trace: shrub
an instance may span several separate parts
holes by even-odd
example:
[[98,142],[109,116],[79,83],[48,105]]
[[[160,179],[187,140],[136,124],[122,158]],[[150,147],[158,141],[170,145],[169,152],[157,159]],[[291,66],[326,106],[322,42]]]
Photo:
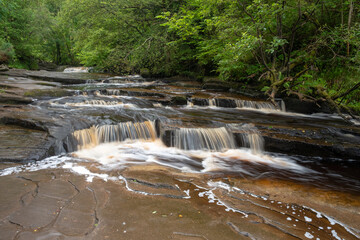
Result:
[[0,38],[0,64],[4,63],[8,63],[14,59],[15,57],[15,52],[13,47],[11,43],[9,43],[3,39]]

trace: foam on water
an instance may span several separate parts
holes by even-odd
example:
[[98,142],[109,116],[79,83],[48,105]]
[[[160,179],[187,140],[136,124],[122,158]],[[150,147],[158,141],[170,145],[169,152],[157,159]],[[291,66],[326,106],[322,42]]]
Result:
[[40,161],[35,162],[26,164],[19,166],[7,168],[0,170],[0,176],[5,176],[25,171],[29,172],[33,172],[46,169],[52,169],[59,168],[64,162],[72,159],[71,157],[67,156],[53,156]]
[[76,157],[98,162],[106,169],[120,168],[132,164],[142,164],[155,163],[181,170],[185,172],[200,172],[204,173],[218,171],[225,171],[232,172],[236,171],[249,174],[246,170],[242,168],[242,164],[247,162],[267,165],[271,167],[285,169],[297,172],[305,172],[309,170],[297,164],[293,160],[281,157],[275,157],[264,154],[255,154],[249,149],[244,148],[238,149],[232,149],[222,152],[212,152],[201,150],[183,150],[176,148],[167,148],[158,138],[154,141],[150,140],[136,140],[138,141],[127,140],[123,142],[109,143],[101,144],[93,148],[83,149],[72,154]]
[[114,101],[95,100],[90,100],[92,101],[86,101],[78,103],[67,103],[64,105],[75,107],[106,107],[111,108],[115,107],[128,108],[136,108],[138,107],[134,104],[126,104],[122,102]]

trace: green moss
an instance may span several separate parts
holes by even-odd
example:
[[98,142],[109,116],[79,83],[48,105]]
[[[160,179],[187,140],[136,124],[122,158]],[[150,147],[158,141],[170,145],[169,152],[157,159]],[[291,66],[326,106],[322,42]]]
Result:
[[53,84],[44,82],[39,82],[41,83],[35,83],[38,85],[47,86],[54,87],[57,85]]
[[175,96],[177,97],[172,97],[171,102],[173,103],[171,104],[180,105],[184,105],[188,102],[187,101],[186,97],[182,96]]
[[69,96],[73,95],[68,91],[63,89],[48,89],[44,90],[36,89],[35,90],[31,90],[24,93],[24,96],[29,97],[58,97]]

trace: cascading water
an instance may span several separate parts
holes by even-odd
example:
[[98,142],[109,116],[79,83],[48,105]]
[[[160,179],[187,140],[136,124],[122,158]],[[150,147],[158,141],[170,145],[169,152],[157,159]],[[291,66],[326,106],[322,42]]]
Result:
[[91,68],[85,67],[72,67],[64,69],[63,73],[64,72],[65,73],[88,73],[90,69]]
[[115,96],[120,95],[121,95],[121,91],[116,89],[106,89],[105,94],[106,95],[117,95]]
[[93,147],[99,145],[100,143],[117,142],[123,141],[129,139],[155,140],[157,136],[155,128],[155,123],[151,121],[147,121],[143,122],[126,122],[115,125],[92,126],[92,128],[75,131],[72,135],[75,140],[77,144],[77,149],[84,149]]
[[[276,105],[262,101],[237,100],[235,93],[205,93],[203,89],[179,91],[178,86],[166,86],[162,88],[133,88],[139,81],[127,82],[127,77],[94,83],[83,89],[89,89],[74,95],[51,100],[41,100],[36,107],[32,106],[26,115],[30,120],[19,123],[34,128],[32,119],[39,109],[39,119],[35,121],[37,127],[46,127],[49,133],[56,138],[55,154],[70,153],[50,158],[35,164],[0,169],[0,176],[14,174],[3,181],[7,186],[9,181],[15,181],[16,188],[33,179],[39,180],[40,194],[29,200],[34,201],[46,197],[43,190],[62,188],[65,195],[78,192],[81,200],[89,206],[89,228],[84,230],[90,238],[98,238],[105,233],[107,219],[101,219],[102,226],[97,229],[95,211],[113,211],[109,209],[102,210],[101,206],[115,206],[104,202],[117,202],[119,194],[130,201],[128,206],[137,206],[132,202],[138,194],[152,195],[150,201],[158,200],[166,203],[175,196],[176,210],[171,203],[167,209],[155,208],[150,203],[146,211],[152,213],[152,219],[158,211],[187,214],[188,203],[193,203],[199,212],[208,209],[208,205],[199,206],[197,198],[207,196],[210,203],[215,203],[220,207],[233,205],[233,213],[246,213],[251,210],[248,224],[232,213],[214,220],[221,227],[230,226],[236,240],[249,223],[259,226],[267,228],[276,225],[271,233],[284,229],[285,233],[276,239],[291,237],[302,239],[306,237],[317,238],[314,233],[324,229],[321,239],[335,238],[352,239],[340,225],[332,219],[326,222],[325,215],[313,214],[313,220],[304,215],[305,211],[293,212],[300,205],[269,201],[268,189],[273,189],[274,194],[284,194],[277,199],[282,201],[295,199],[287,187],[282,189],[267,183],[273,179],[289,180],[297,192],[301,182],[306,183],[306,193],[297,195],[301,201],[307,201],[308,185],[327,186],[342,190],[354,190],[358,194],[360,186],[352,160],[345,166],[353,171],[338,172],[333,170],[333,158],[329,169],[319,158],[271,152],[271,143],[281,149],[302,147],[307,152],[308,138],[314,136],[313,142],[317,142],[318,133],[329,128],[336,129],[340,121],[317,120],[310,116],[304,117],[285,114],[284,101],[276,98]],[[14,136],[14,142],[28,141],[23,137],[18,141],[18,136],[35,136],[41,142],[49,134],[35,129],[26,132],[17,126],[2,126],[1,131],[12,135],[0,134],[6,138]],[[342,130],[334,132],[351,143],[360,139],[347,125]],[[54,216],[53,225],[57,227],[64,214],[69,214],[78,196],[62,202],[70,202],[58,216]],[[351,200],[342,192],[333,198],[340,203],[341,196],[349,205],[347,217],[351,215],[358,199]],[[71,172],[84,175],[86,181],[91,182],[95,178],[114,181],[116,185],[98,181],[90,185],[83,183],[79,177],[72,177]],[[33,232],[34,238],[48,235],[49,231],[58,233],[59,228],[51,229],[50,225]],[[39,205],[30,203],[23,206],[24,210],[8,216],[7,221],[18,215],[21,221],[32,218],[21,216],[28,208]],[[264,197],[255,197],[251,187],[252,182],[260,180],[255,189],[264,189]],[[70,128],[81,129],[97,123],[113,125],[95,125],[87,129],[79,130],[66,137]],[[291,147],[287,138],[280,136],[287,132],[296,138]],[[131,227],[128,237],[136,230],[131,222],[121,224],[125,234],[125,226]],[[199,232],[189,233],[185,229],[183,237],[202,237]],[[24,232],[16,233],[15,238],[26,238],[29,225]],[[193,200],[185,201],[184,207],[178,208],[179,197]],[[20,188],[19,197],[31,190],[29,186]],[[255,124],[267,138],[267,148],[264,152],[264,140]],[[259,220],[266,219],[266,226],[254,220],[255,214]],[[300,145],[296,140],[303,134],[305,141]],[[318,206],[320,198],[309,199]],[[133,105],[137,108],[120,109],[126,105]],[[8,151],[15,155],[16,149],[11,146]],[[239,184],[243,184],[247,192],[240,190]],[[138,203],[147,203],[143,195]],[[134,192],[128,195],[121,187]],[[211,213],[220,211],[211,206]],[[326,190],[326,205],[330,195]],[[207,182],[210,177],[219,180]],[[113,121],[129,121],[116,124]],[[328,143],[323,149],[331,149]],[[182,107],[188,99],[187,108]],[[325,174],[316,171],[322,168]],[[29,208],[32,214],[37,209]],[[339,211],[337,216],[342,216],[343,212]],[[177,91],[169,92],[173,87]],[[122,217],[126,219],[126,210]],[[245,232],[244,236],[253,236]],[[47,212],[52,216],[53,210]],[[146,215],[139,213],[140,218]],[[44,169],[59,169],[48,171]],[[149,119],[156,121],[143,121]]]
[[188,100],[187,101],[187,107],[191,108],[192,107],[194,106],[194,103]]
[[70,104],[75,106],[88,105],[115,105],[122,104],[121,102],[113,101],[96,100],[89,100],[84,102],[78,103],[68,103],[70,106]]
[[254,125],[250,124],[227,124],[227,127],[231,129],[232,131],[236,132],[235,134],[240,137],[240,139],[237,143],[243,147],[251,149],[253,153],[260,153],[264,151],[264,140],[260,133]]
[[[213,98],[209,99],[198,99],[194,102],[200,102],[198,103],[205,101],[209,107],[222,107],[231,108],[248,109],[252,109],[267,110],[284,111],[285,113],[285,104],[281,99],[277,101],[277,105],[272,104],[274,103],[263,101],[255,101],[239,99],[223,98]],[[187,107],[194,107],[192,106],[197,104],[194,104],[190,105],[188,101]]]
[[210,107],[214,107],[218,106],[217,102],[215,98],[211,99],[208,99],[208,104]]
[[227,149],[232,149],[236,148],[236,145],[232,133],[228,131],[224,126],[220,128],[187,128],[175,129],[174,136],[172,140],[172,146],[176,147],[180,149],[189,150],[201,150],[205,149],[210,150],[221,151]]
[[96,100],[88,100],[83,102],[77,103],[66,103],[67,106],[73,106],[77,107],[86,106],[96,106],[103,107],[107,106],[118,107],[130,108],[134,108],[137,106],[133,104],[126,104],[120,101],[114,101]]
[[[171,129],[170,146],[185,150],[209,150],[221,152],[230,149],[236,149],[238,146],[251,149],[253,153],[261,153],[264,148],[264,141],[261,135],[254,126],[247,124],[240,126],[236,124],[229,124],[225,127],[215,128],[183,128],[172,130]],[[77,146],[76,149],[84,149],[93,147],[102,143],[119,142],[129,139],[133,140],[137,139],[154,141],[158,137],[156,131],[155,123],[152,121],[147,121],[143,122],[126,122],[113,125],[92,126],[91,128],[75,131],[72,135],[75,140]]]
[[237,107],[238,108],[243,108],[260,109],[266,109],[275,110],[279,110],[279,108],[271,103],[270,102],[252,101],[236,99],[237,100],[234,100]]

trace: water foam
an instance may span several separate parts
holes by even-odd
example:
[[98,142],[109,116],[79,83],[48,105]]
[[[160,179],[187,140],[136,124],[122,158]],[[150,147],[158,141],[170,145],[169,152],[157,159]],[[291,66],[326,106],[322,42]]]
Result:
[[132,140],[128,139],[127,141],[100,144],[92,148],[85,148],[72,154],[76,157],[98,162],[102,164],[102,168],[106,169],[123,168],[126,166],[134,164],[144,164],[155,163],[180,170],[184,172],[189,172],[208,173],[216,171],[238,172],[252,175],[243,167],[242,163],[249,163],[263,164],[271,167],[290,170],[297,172],[305,172],[309,170],[297,164],[293,160],[282,157],[276,157],[263,154],[255,154],[249,149],[244,148],[240,149],[232,149],[222,152],[212,152],[201,150],[183,150],[172,147],[166,147],[160,139],[153,140]]

